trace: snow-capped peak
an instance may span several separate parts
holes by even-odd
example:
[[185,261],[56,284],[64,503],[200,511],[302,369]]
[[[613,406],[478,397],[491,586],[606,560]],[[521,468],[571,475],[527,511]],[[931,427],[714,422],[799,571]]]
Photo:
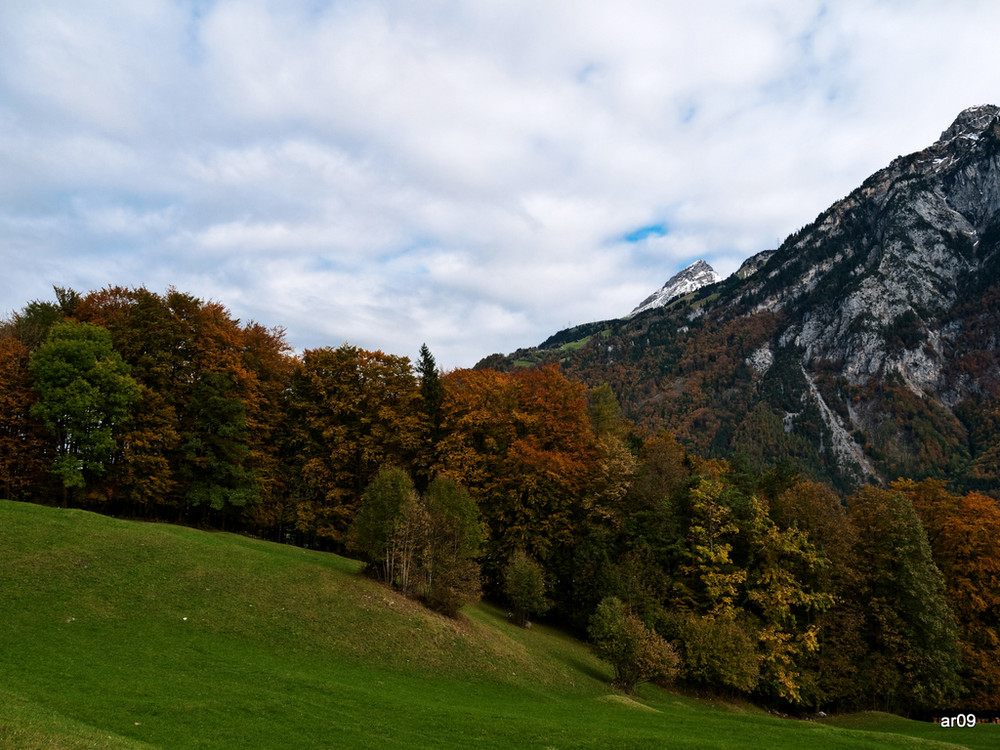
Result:
[[673,300],[695,291],[704,286],[718,282],[722,278],[709,264],[702,260],[698,260],[669,279],[662,288],[648,297],[633,310],[628,317],[634,316],[645,311],[661,307]]

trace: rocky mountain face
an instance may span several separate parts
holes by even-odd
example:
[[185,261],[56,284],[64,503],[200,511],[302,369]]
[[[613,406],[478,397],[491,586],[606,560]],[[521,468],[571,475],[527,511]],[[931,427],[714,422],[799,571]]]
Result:
[[637,315],[645,311],[662,307],[675,299],[682,297],[706,286],[720,281],[722,277],[707,263],[703,260],[698,260],[669,279],[662,288],[652,294],[632,310],[629,317]]
[[775,249],[749,259],[739,271],[721,283],[635,311],[629,318],[562,331],[541,347],[511,355],[522,363],[558,359],[566,371],[591,383],[610,382],[628,414],[644,427],[666,427],[695,448],[714,455],[740,455],[759,466],[789,458],[808,473],[848,488],[863,482],[936,475],[960,486],[997,492],[1000,482],[1000,107],[983,106],[966,109],[932,146],[897,159]]

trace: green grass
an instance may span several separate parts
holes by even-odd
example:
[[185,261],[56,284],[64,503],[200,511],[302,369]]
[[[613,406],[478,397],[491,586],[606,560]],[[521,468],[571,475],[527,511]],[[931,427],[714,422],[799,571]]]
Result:
[[591,340],[592,336],[587,336],[582,339],[564,344],[560,347],[560,351],[575,351],[581,349]]
[[497,608],[484,604],[469,608],[459,622],[440,617],[358,575],[358,563],[339,557],[227,535],[158,524],[127,522],[75,511],[0,501],[0,748],[507,748],[941,748],[940,739],[979,749],[1000,745],[1000,726],[953,731],[888,717],[864,715],[823,724],[778,719],[752,707],[719,707],[647,686],[632,700],[608,688],[610,671],[579,642],[552,628],[514,628]]

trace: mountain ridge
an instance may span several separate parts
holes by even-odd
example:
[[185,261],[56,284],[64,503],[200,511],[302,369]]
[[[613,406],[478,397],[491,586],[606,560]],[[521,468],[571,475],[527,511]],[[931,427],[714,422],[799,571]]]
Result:
[[566,330],[550,338],[559,347],[521,350],[507,358],[490,358],[498,366],[558,360],[568,373],[592,385],[608,381],[618,394],[627,415],[646,429],[667,428],[697,449],[719,455],[748,454],[752,464],[791,459],[813,475],[847,487],[900,476],[936,476],[974,488],[997,491],[996,457],[1000,457],[1000,317],[1000,107],[981,105],[963,110],[936,142],[921,151],[898,157],[773,250],[750,257],[732,276],[635,316]]

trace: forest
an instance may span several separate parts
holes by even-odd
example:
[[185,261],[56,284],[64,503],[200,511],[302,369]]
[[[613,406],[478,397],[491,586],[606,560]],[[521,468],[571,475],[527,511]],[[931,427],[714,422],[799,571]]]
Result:
[[507,604],[513,619],[526,626],[536,615],[590,636],[627,691],[639,680],[676,681],[692,691],[747,698],[788,713],[869,709],[924,716],[941,709],[1000,711],[1000,505],[987,492],[956,490],[935,479],[906,479],[843,493],[800,474],[790,462],[762,469],[740,454],[709,460],[668,432],[647,432],[624,419],[615,394],[607,384],[589,388],[566,377],[557,366],[441,371],[425,345],[416,359],[346,345],[293,352],[281,330],[235,319],[224,306],[172,289],[161,295],[143,288],[111,287],[83,294],[57,287],[54,301],[33,301],[0,324],[0,498],[91,509],[105,514],[224,530],[364,558],[374,576],[450,616],[481,594]]

